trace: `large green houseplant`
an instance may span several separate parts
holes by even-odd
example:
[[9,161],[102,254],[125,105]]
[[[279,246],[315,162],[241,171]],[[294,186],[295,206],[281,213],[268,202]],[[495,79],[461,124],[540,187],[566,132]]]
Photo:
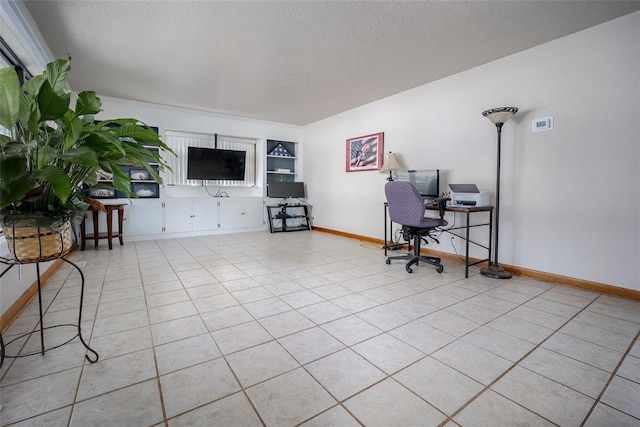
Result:
[[[85,200],[85,188],[97,184],[96,172],[105,171],[114,177],[112,187],[135,198],[130,189],[130,178],[122,166],[133,166],[146,169],[157,182],[162,183],[159,174],[167,165],[161,156],[161,151],[171,152],[154,130],[135,119],[118,119],[95,122],[94,115],[101,111],[101,101],[92,90],[80,92],[75,98],[75,108],[71,108],[72,94],[67,88],[67,78],[70,71],[70,61],[61,59],[48,64],[42,75],[35,76],[21,85],[14,67],[0,68],[0,123],[8,134],[0,134],[0,223],[8,238],[15,237],[15,229],[22,227],[42,227],[58,231],[83,217],[88,206]],[[157,171],[149,165],[150,161],[159,165]],[[146,147],[158,147],[151,151]]]

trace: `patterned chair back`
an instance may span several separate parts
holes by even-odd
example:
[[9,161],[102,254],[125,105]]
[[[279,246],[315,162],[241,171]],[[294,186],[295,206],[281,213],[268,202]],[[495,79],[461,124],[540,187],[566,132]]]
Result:
[[438,225],[431,219],[424,217],[425,211],[425,206],[422,198],[416,188],[412,183],[404,181],[389,181],[385,186],[385,193],[388,205],[389,215],[393,222],[399,224],[414,227],[426,227]]

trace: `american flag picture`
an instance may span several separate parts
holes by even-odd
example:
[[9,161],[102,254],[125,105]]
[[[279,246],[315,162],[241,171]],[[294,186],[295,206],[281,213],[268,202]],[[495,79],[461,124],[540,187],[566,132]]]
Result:
[[382,167],[383,139],[383,133],[369,135],[362,137],[355,138],[347,140],[347,172],[353,171],[372,170],[378,170]]
[[288,157],[292,157],[292,154],[284,147],[282,143],[278,143],[278,144],[272,151],[268,153],[270,155]]

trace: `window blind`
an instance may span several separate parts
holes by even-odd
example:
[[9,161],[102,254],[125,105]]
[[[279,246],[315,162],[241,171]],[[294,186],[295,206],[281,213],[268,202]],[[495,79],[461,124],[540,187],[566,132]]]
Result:
[[[172,170],[166,171],[163,180],[166,185],[202,185],[202,180],[187,180],[187,147],[215,148],[215,135],[183,132],[166,130],[165,135],[165,143],[177,154],[174,156],[165,154],[163,157]],[[256,186],[256,139],[218,135],[216,148],[242,151],[246,151],[245,176],[244,181],[226,180],[205,180],[206,185],[246,187]]]

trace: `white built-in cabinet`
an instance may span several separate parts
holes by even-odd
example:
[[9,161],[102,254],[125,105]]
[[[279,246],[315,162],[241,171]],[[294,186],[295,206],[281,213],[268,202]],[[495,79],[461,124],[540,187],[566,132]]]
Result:
[[199,197],[191,198],[164,198],[164,233],[199,233],[222,230],[256,229],[264,226],[263,215],[263,199],[259,197],[231,197],[227,198]]
[[204,231],[212,231],[217,229],[218,206],[216,198],[168,198],[164,200],[164,232],[169,233],[199,232]]
[[164,223],[163,220],[162,201],[159,199],[130,199],[129,205],[125,206],[124,236],[128,237],[150,235],[157,235],[162,233]]
[[264,225],[263,214],[263,202],[262,198],[256,197],[234,197],[232,198],[218,198],[218,224],[220,229],[229,229],[256,228]]
[[259,228],[263,226],[263,200],[259,197],[239,197],[221,198],[202,197],[198,198],[164,198],[164,221],[165,227],[164,232],[169,233],[200,232],[224,230]]
[[[124,211],[124,239],[143,240],[147,236],[154,239],[174,235],[178,236],[192,233],[201,235],[210,233],[249,230],[254,231],[265,227],[263,211],[264,206],[262,197],[232,197],[224,198],[202,197],[180,197],[176,198],[152,199],[136,199],[122,200],[126,205]],[[99,218],[99,226],[100,232],[106,230],[106,216],[101,214]],[[87,218],[86,230],[92,231],[92,219],[90,214]],[[117,230],[117,215],[114,214],[113,230]]]

